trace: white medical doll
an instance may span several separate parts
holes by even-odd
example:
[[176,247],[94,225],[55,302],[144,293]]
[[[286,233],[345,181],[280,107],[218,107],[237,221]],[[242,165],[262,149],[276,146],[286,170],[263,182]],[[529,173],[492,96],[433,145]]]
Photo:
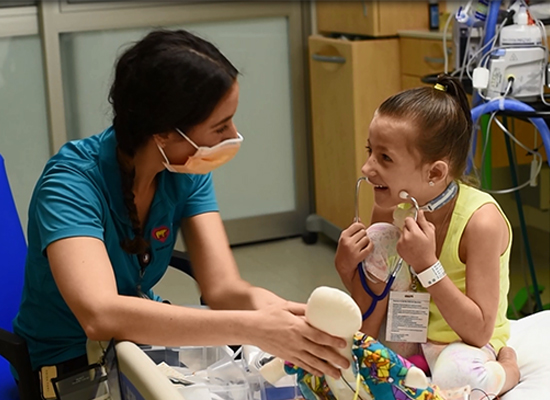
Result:
[[[411,216],[404,220],[396,250],[403,259],[405,270],[411,274],[411,285],[418,293],[429,293],[427,332],[427,342],[418,347],[428,363],[434,383],[444,390],[469,385],[482,399],[485,393],[494,396],[510,390],[520,379],[514,350],[505,346],[509,335],[509,322],[506,317],[507,297],[509,286],[508,267],[512,238],[511,226],[495,200],[489,195],[465,183],[464,173],[470,148],[472,125],[470,110],[465,92],[457,79],[441,75],[435,87],[422,87],[404,91],[389,98],[380,105],[370,125],[367,147],[368,157],[361,171],[374,188],[374,204],[371,223],[382,222],[393,223],[396,207],[412,196],[421,207],[416,220]],[[365,225],[359,221],[344,230],[339,240],[335,263],[342,280],[364,313],[371,306],[372,299],[363,287],[357,267],[373,250],[373,245],[367,236]],[[387,312],[389,301],[387,297],[377,303],[372,314],[363,321],[362,331],[377,338]],[[382,293],[385,283],[373,278],[366,283],[374,293]]]
[[[338,365],[347,367],[350,363],[335,350],[346,342],[309,326],[304,319],[305,305],[287,302],[266,290],[252,286],[241,279],[220,218],[210,171],[233,158],[243,140],[233,122],[239,99],[238,72],[213,45],[185,31],[157,30],[127,48],[118,61],[110,94],[114,117],[113,125],[100,134],[68,143],[48,162],[35,188],[29,209],[28,250],[24,290],[19,313],[14,321],[14,331],[25,338],[29,348],[33,369],[38,371],[44,366],[57,366],[59,376],[86,363],[86,340],[128,340],[145,344],[173,346],[200,345],[252,344],[292,362],[315,374],[339,376]],[[202,296],[212,310],[182,307],[165,303],[150,291],[166,271],[180,226]]]

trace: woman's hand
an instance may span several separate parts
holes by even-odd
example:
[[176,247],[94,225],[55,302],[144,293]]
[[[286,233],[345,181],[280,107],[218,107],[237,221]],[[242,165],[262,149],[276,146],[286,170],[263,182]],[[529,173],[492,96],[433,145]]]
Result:
[[426,219],[423,211],[420,211],[416,221],[411,217],[406,218],[402,234],[397,244],[397,250],[400,256],[413,268],[417,274],[428,268],[437,261],[436,252],[436,245],[435,226]]
[[329,375],[335,378],[340,378],[340,371],[335,365],[344,368],[349,368],[349,361],[338,353],[337,349],[346,347],[345,339],[335,337],[317,329],[308,324],[305,318],[306,305],[287,301],[282,304],[278,304],[255,311],[260,315],[260,321],[255,332],[255,345],[267,352],[306,370],[315,376]]
[[354,277],[357,273],[357,265],[367,257],[372,250],[373,246],[366,233],[366,226],[360,222],[355,222],[342,232],[339,239],[335,259],[335,265],[341,279],[348,291],[352,291],[352,282]]

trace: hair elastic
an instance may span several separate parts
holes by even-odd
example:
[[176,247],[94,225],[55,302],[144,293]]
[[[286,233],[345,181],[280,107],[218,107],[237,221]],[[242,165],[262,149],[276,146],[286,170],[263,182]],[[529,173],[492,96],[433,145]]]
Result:
[[434,85],[434,89],[439,90],[445,92],[447,91],[447,87],[439,83],[437,83]]

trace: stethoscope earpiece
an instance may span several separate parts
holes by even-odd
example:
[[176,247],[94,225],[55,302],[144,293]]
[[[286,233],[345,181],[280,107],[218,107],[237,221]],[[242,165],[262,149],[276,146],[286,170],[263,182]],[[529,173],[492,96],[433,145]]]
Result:
[[354,222],[358,222],[359,220],[359,192],[361,184],[364,181],[370,183],[368,177],[364,176],[363,176],[359,178],[358,179],[356,183],[355,198],[355,213]]
[[399,192],[399,197],[402,199],[406,200],[410,200],[415,208],[415,214],[414,218],[416,222],[420,209],[420,208],[417,201],[414,197],[410,196],[409,193],[403,190]]

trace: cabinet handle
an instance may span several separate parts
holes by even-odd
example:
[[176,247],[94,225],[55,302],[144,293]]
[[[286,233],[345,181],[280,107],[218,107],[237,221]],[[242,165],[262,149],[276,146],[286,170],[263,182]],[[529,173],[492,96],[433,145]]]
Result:
[[325,62],[343,64],[346,62],[346,58],[339,56],[326,56],[317,54],[313,54],[312,57],[315,60],[321,62]]
[[432,57],[425,56],[424,59],[425,62],[430,63],[444,64],[444,58],[440,58]]
[[363,0],[361,2],[362,4],[364,18],[365,17],[369,16],[367,14],[367,7],[366,2],[367,1]]

